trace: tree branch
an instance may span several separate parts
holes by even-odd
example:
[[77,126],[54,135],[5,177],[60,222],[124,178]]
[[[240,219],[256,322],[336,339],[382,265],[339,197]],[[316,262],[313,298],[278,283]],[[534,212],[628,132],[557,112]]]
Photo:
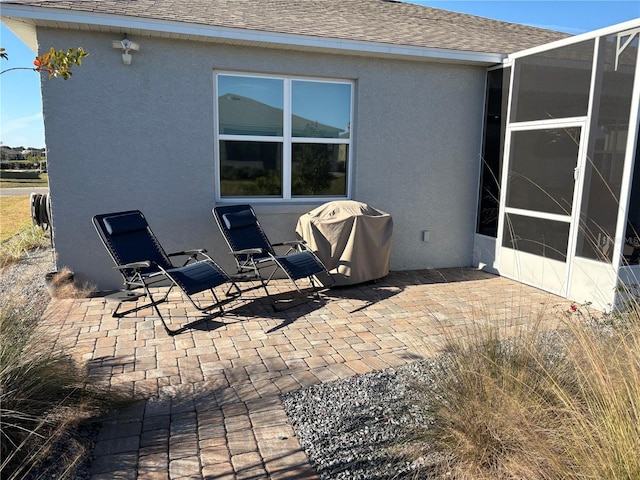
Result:
[[24,67],[15,67],[0,71],[0,75],[10,71],[17,70],[24,70],[37,71],[37,69],[36,68]]

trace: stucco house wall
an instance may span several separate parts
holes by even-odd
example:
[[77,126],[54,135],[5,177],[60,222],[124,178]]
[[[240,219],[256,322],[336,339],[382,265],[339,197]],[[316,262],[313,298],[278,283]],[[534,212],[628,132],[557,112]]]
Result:
[[[214,129],[214,69],[355,80],[353,142],[353,198],[393,214],[394,226],[391,268],[395,270],[472,265],[485,75],[485,67],[420,61],[409,61],[304,52],[130,36],[141,45],[130,66],[123,65],[121,51],[111,48],[111,41],[122,37],[116,34],[37,28],[38,48],[81,46],[91,54],[68,82],[43,80],[42,87],[54,234],[58,267],[69,266],[79,279],[92,281],[100,289],[120,288],[121,281],[90,223],[93,214],[140,208],[167,251],[204,246],[223,267],[232,270],[233,261],[210,213],[215,204]],[[262,204],[251,201],[273,242],[293,238],[297,218],[323,201],[303,203]],[[430,231],[430,241],[423,242],[422,231]]]

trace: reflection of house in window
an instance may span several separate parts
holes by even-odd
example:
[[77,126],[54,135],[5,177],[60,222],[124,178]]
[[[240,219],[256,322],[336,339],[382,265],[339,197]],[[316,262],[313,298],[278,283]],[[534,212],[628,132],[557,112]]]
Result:
[[[219,95],[217,101],[220,169],[219,173],[221,197],[261,196],[290,197],[322,196],[343,197],[347,195],[347,174],[349,158],[350,122],[342,127],[331,126],[293,113],[291,103],[287,102],[282,107],[282,99],[272,92],[267,102],[232,92]],[[325,111],[336,107],[330,98],[321,106]],[[234,77],[220,76],[228,83]],[[331,84],[336,86],[350,88],[349,84]],[[257,85],[262,80],[253,80]],[[314,86],[323,85],[319,81]]]
[[295,137],[320,138],[342,138],[344,132],[342,129],[322,124],[296,115],[292,115],[292,136]]
[[[250,98],[233,94],[226,94],[218,97],[218,104],[220,119],[220,134],[235,135],[276,136],[283,136],[283,112],[282,108],[276,108]],[[345,130],[335,127],[322,124],[312,120],[293,115],[291,128],[293,137],[332,138],[343,138]],[[251,118],[251,124],[246,120]]]
[[282,109],[273,107],[250,98],[233,94],[226,94],[218,97],[218,109],[220,121],[219,124],[219,134],[236,135],[271,136],[282,136],[283,114]]

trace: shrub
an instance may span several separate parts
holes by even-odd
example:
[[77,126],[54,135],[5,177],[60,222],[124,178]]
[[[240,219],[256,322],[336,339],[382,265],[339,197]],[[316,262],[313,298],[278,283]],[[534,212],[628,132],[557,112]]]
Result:
[[0,269],[6,266],[17,262],[31,250],[46,247],[50,241],[50,233],[39,227],[31,226],[8,240],[0,244]]
[[[34,332],[32,319],[24,319],[20,309],[14,306],[6,306],[0,313],[0,443],[1,447],[0,477],[4,479],[23,478],[43,460],[52,446],[64,436],[69,434],[70,428],[89,415],[114,407],[122,405],[127,401],[125,397],[115,392],[107,392],[105,388],[88,384],[86,371],[61,352],[52,351],[51,344],[45,337]],[[83,453],[78,451],[75,456],[63,460],[72,466]]]
[[597,322],[591,326],[576,322],[568,323],[569,341],[565,343],[569,360],[575,373],[573,380],[573,396],[568,399],[569,422],[562,423],[556,435],[563,439],[569,461],[574,467],[571,478],[626,479],[640,478],[640,319],[636,303],[633,310],[622,312],[613,328],[603,328]]
[[434,445],[446,458],[441,467],[447,478],[608,479],[640,479],[640,322],[637,315],[628,314],[623,328],[615,328],[588,314],[589,321],[573,312],[563,318],[561,329],[546,332],[539,323],[529,330],[522,329],[507,339],[494,328],[478,327],[469,333],[471,340],[448,338],[448,349],[439,378],[427,392],[435,423],[421,432],[428,444]]

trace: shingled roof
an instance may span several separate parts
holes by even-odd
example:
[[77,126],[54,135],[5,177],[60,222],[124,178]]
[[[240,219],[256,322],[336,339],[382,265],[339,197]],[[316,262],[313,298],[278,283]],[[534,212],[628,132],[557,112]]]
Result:
[[398,46],[497,54],[507,54],[568,37],[563,33],[391,0],[97,0],[3,0],[1,6],[15,5],[38,7],[36,11],[55,9],[72,13],[111,15],[184,24],[309,37],[334,41],[368,42]]

